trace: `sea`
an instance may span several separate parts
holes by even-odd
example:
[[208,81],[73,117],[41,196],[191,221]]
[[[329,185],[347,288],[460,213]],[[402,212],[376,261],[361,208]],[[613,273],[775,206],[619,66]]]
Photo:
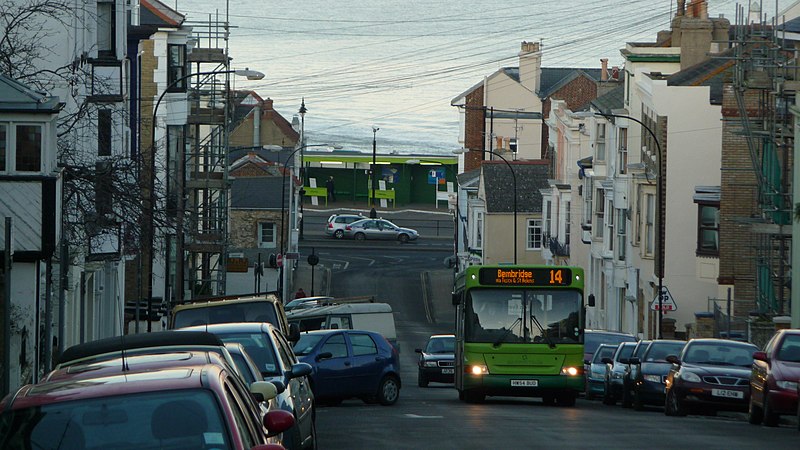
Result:
[[[378,153],[425,154],[449,154],[459,147],[459,111],[450,101],[502,67],[517,66],[521,41],[542,42],[544,67],[600,68],[600,58],[607,58],[610,66],[623,66],[620,51],[627,42],[654,42],[658,31],[667,29],[676,7],[676,0],[298,0],[291,1],[255,0],[161,0],[186,16],[188,22],[206,21],[215,16],[226,17],[232,26],[228,45],[233,69],[247,68],[267,74],[259,81],[236,80],[236,88],[255,90],[261,97],[273,99],[275,110],[291,121],[305,102],[304,129],[308,145],[329,145],[348,150],[372,152],[373,138]],[[734,24],[738,2],[731,0],[708,0],[709,16],[725,16]],[[774,11],[791,3],[787,0],[778,5],[773,1],[764,1],[763,10]]]

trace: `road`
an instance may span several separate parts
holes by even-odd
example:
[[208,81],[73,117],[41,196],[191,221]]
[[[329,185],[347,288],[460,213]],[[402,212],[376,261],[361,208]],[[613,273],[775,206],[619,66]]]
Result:
[[416,381],[416,355],[412,350],[421,346],[431,333],[453,332],[452,307],[449,296],[452,273],[441,263],[452,251],[452,242],[440,242],[433,245],[359,242],[314,238],[303,245],[315,245],[322,263],[331,269],[330,293],[334,296],[372,295],[392,305],[395,313],[401,351],[402,385],[400,402],[393,406],[367,405],[359,400],[349,400],[336,407],[319,407],[317,414],[319,449],[460,449],[603,448],[723,448],[728,449],[745,448],[796,449],[800,442],[796,422],[784,423],[779,429],[748,425],[741,413],[713,416],[666,417],[658,407],[642,412],[579,399],[575,408],[544,406],[540,400],[490,397],[484,404],[467,404],[459,401],[455,390],[449,385],[431,383],[430,388],[418,388]]

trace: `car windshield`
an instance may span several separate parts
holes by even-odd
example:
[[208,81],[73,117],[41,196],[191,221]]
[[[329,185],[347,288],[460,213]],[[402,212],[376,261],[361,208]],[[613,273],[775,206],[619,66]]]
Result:
[[281,373],[271,340],[265,334],[258,332],[253,333],[227,333],[229,334],[218,333],[221,340],[226,343],[232,342],[242,344],[248,354],[264,377],[280,375]]
[[580,319],[581,303],[580,291],[560,289],[472,289],[465,305],[465,337],[468,342],[507,343],[540,343],[544,344],[573,343],[580,343],[582,338],[582,328]]
[[753,345],[743,344],[709,343],[701,342],[689,344],[685,350],[685,354],[683,357],[683,362],[688,363],[727,366],[733,366],[750,367],[753,360],[752,355],[758,349]]
[[254,301],[245,303],[230,303],[217,306],[211,306],[199,308],[189,308],[176,311],[174,318],[174,328],[182,328],[192,326],[210,324],[246,322],[267,322],[279,328],[283,325],[279,323],[275,309],[275,305],[271,302],[265,301]]
[[619,350],[617,354],[616,361],[619,361],[624,358],[630,358],[636,345],[632,344],[621,344],[621,348]]
[[202,389],[151,392],[69,401],[16,410],[8,410],[0,415],[0,448],[14,449],[124,449],[179,448],[232,448],[219,405],[210,391]]
[[609,346],[603,346],[596,351],[592,360],[593,363],[600,363],[605,358],[609,358],[613,357],[614,352],[616,348]]
[[800,335],[791,334],[787,334],[778,353],[777,358],[779,360],[789,362],[800,362]]
[[301,334],[300,338],[294,346],[293,348],[296,355],[298,356],[302,356],[310,354],[313,349],[317,344],[324,336],[319,334],[309,334]]
[[433,338],[429,340],[425,349],[425,353],[434,354],[454,354],[455,338]]
[[685,344],[681,343],[663,342],[655,341],[650,346],[644,357],[644,362],[666,362],[666,357],[670,355],[679,355]]

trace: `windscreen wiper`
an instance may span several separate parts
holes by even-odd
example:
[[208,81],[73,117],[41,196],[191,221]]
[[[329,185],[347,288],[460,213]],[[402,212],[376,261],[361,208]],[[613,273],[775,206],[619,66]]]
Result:
[[518,317],[511,325],[508,329],[506,329],[502,335],[493,343],[493,347],[497,348],[498,347],[499,347],[501,343],[503,343],[505,339],[508,335],[513,329],[516,324],[521,321],[521,317]]
[[535,315],[532,314],[530,317],[535,324],[539,330],[542,336],[545,340],[550,348],[552,349],[556,348],[555,344],[553,343],[542,326],[538,320]]

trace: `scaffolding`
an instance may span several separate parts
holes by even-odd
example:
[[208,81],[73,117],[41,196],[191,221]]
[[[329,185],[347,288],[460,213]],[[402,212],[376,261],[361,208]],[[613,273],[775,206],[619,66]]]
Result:
[[188,94],[189,109],[187,137],[182,168],[184,211],[178,216],[186,221],[178,229],[176,254],[184,256],[183,263],[177,261],[176,273],[181,274],[183,290],[178,301],[224,295],[226,282],[226,258],[228,246],[228,221],[229,177],[227,155],[229,125],[232,115],[231,107],[230,60],[228,48],[229,25],[226,12],[224,19],[218,13],[206,22],[188,24],[192,30],[190,38],[194,45],[187,57],[191,72],[196,75],[191,78]]
[[750,236],[741,238],[741,244],[750,246],[749,256],[752,263],[750,277],[753,284],[753,301],[756,313],[767,315],[785,315],[789,295],[792,205],[791,184],[793,157],[793,116],[789,111],[798,87],[798,72],[793,48],[786,45],[778,18],[767,21],[763,14],[759,20],[753,21],[742,5],[737,10],[733,41],[733,46],[736,62],[732,81],[738,115],[741,120],[741,132],[746,144],[755,181],[750,216],[737,218],[739,222],[749,227]]

